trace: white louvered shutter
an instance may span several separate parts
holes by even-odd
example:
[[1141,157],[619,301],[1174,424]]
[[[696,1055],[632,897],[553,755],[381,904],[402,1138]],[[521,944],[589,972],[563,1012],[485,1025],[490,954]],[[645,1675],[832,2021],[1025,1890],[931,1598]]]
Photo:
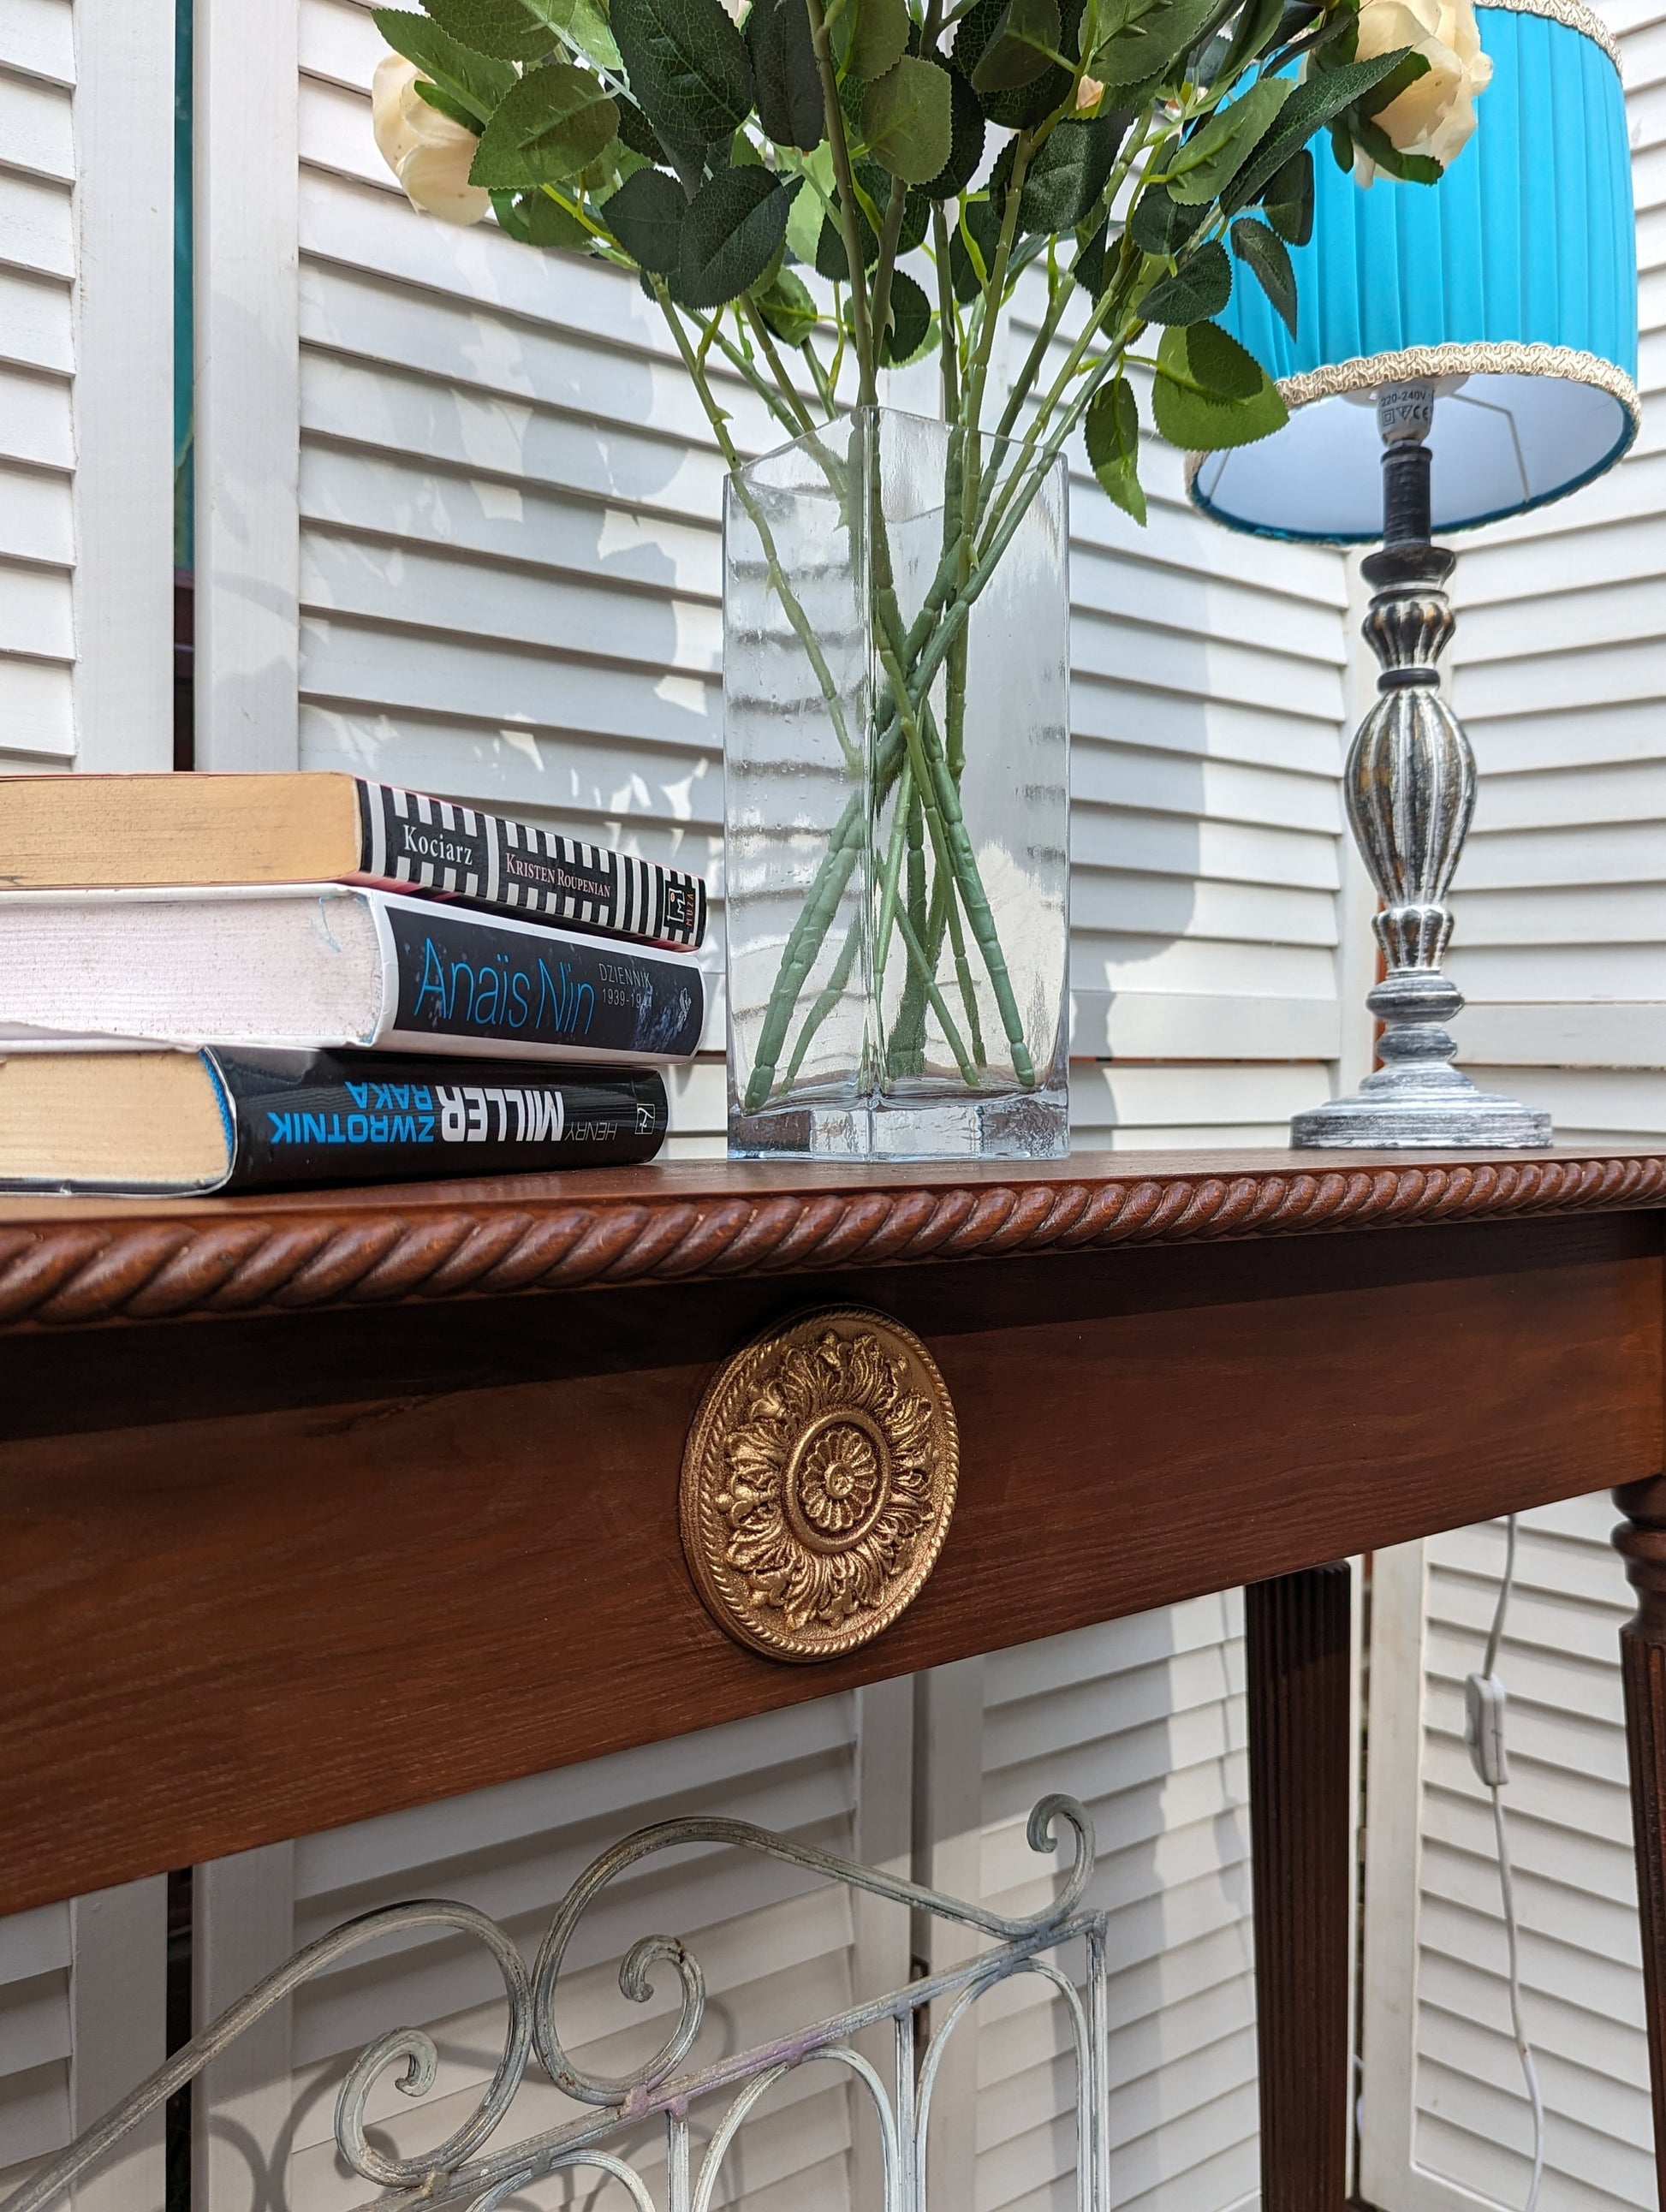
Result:
[[[907,1682],[826,1699],[228,1860],[198,1871],[198,2013],[223,2005],[307,1940],[373,1906],[419,1895],[463,1898],[505,1924],[531,1960],[564,1890],[598,1853],[649,1822],[703,1812],[737,1817],[907,1872],[912,1703]],[[661,1969],[652,2002],[638,2010],[617,1988],[617,1960],[639,1937],[660,1932],[685,1940],[706,1973],[709,2013],[699,2056],[743,2048],[909,1979],[908,1916],[750,1853],[703,1846],[645,1862],[602,1895],[575,1935],[556,2011],[564,2043],[590,2071],[623,2073],[653,2054],[675,2019],[676,1977]],[[473,2107],[502,2050],[504,2009],[496,1966],[466,1939],[429,1936],[354,1957],[313,1982],[210,2083],[197,2108],[198,2212],[333,2212],[368,2193],[337,2160],[331,2136],[335,2094],[347,2066],[373,2038],[401,2023],[429,2027],[441,2052],[437,2089],[417,2112],[386,2083],[371,2109],[407,2154],[453,2131]],[[718,2203],[844,2212],[873,2150],[852,2131],[857,2110],[832,2069],[806,2067],[773,2093],[727,2168]],[[504,2144],[576,2112],[534,2068],[501,2140]],[[663,2167],[663,2134],[657,2122],[641,2133],[644,2169]],[[581,2199],[599,2179],[581,2173],[567,2181]],[[536,2201],[566,2201],[554,2183]]]
[[[0,2198],[6,2197],[161,2063],[166,2052],[167,1879],[157,1877],[0,1919]],[[162,2212],[162,2118],[159,2113],[88,2176],[73,2194],[73,2212]]]
[[[1454,692],[1481,769],[1474,830],[1458,875],[1450,972],[1470,1001],[1456,1024],[1461,1060],[1478,1081],[1551,1109],[1560,1140],[1608,1142],[1666,1134],[1666,592],[1662,586],[1666,461],[1658,406],[1666,367],[1666,27],[1656,8],[1609,3],[1602,11],[1620,38],[1631,125],[1641,285],[1643,428],[1631,457],[1596,484],[1541,513],[1460,541]],[[1385,2212],[1444,2212],[1477,2200],[1516,2207],[1525,2197],[1529,2125],[1510,2030],[1491,1810],[1462,1747],[1462,1677],[1480,1665],[1503,1548],[1501,1528],[1488,1525],[1379,1557],[1372,1641],[1362,2189]],[[1511,1783],[1505,1793],[1522,1927],[1525,2015],[1548,2106],[1543,2212],[1655,2203],[1617,1633],[1632,1607],[1609,1537],[1615,1510],[1602,1495],[1524,1517],[1519,1587],[1499,1670],[1509,1688]]]
[[1548,509],[1459,542],[1454,695],[1481,770],[1474,828],[1458,874],[1451,975],[1470,1001],[1458,1027],[1461,1060],[1482,1084],[1551,1108],[1560,1138],[1614,1140],[1666,1131],[1666,23],[1657,6],[1609,0],[1601,11],[1620,40],[1633,149],[1640,282],[1642,428],[1630,456],[1599,482]]
[[[1501,1522],[1379,1553],[1375,1566],[1369,1742],[1361,2194],[1384,2212],[1459,2212],[1479,2203],[1517,2208],[1525,2201],[1532,2132],[1509,2016],[1506,1954],[1490,1803],[1463,1746],[1464,1676],[1481,1667],[1505,1553]],[[1633,1607],[1609,1534],[1617,1516],[1601,1494],[1522,1516],[1515,1591],[1498,1668],[1509,1690],[1507,1819],[1521,1944],[1523,2011],[1546,2104],[1546,2165],[1541,2212],[1645,2212],[1657,2199],[1617,1632]]]
[[0,771],[166,767],[171,763],[172,0],[11,0],[0,14]]
[[[1055,1789],[1079,1796],[1095,1820],[1099,1857],[1087,1902],[1109,1909],[1111,2201],[1145,2212],[1233,2212],[1258,2197],[1258,2130],[1241,1594],[1234,1592],[1046,1640],[921,1678],[928,1722],[929,1879],[976,1893],[1006,1915],[1037,1911],[1054,1891],[1053,1863],[1030,1851],[1025,1826],[1031,1806]],[[963,2109],[976,2096],[974,2142],[933,2142],[933,2187],[978,2212],[1065,2212],[1075,2204],[1074,2075],[1068,2023],[1040,1981],[1018,1978],[985,1999],[964,2027],[957,2082]],[[964,1955],[952,1930],[933,1931],[933,1966]]]

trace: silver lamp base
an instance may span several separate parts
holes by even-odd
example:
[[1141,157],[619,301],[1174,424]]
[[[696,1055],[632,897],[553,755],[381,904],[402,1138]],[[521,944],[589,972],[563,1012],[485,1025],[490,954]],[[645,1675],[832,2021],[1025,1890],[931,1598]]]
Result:
[[1294,1148],[1548,1150],[1553,1140],[1550,1113],[1481,1090],[1455,1069],[1445,1069],[1445,1084],[1405,1079],[1411,1071],[1393,1071],[1394,1079],[1372,1089],[1389,1070],[1366,1078],[1357,1093],[1295,1115],[1290,1127]]
[[1366,1006],[1384,1024],[1377,1048],[1383,1064],[1363,1080],[1357,1093],[1298,1114],[1291,1122],[1292,1145],[1297,1148],[1405,1149],[1411,1148],[1547,1149],[1553,1140],[1550,1113],[1482,1091],[1450,1063],[1456,1048],[1444,1024],[1462,1008],[1462,996],[1438,968],[1408,968],[1391,971],[1367,996]]
[[1378,426],[1383,440],[1384,546],[1362,564],[1373,593],[1363,629],[1380,663],[1377,699],[1354,735],[1343,787],[1350,827],[1381,902],[1372,924],[1388,971],[1366,1001],[1383,1026],[1377,1047],[1381,1064],[1353,1095],[1298,1115],[1290,1125],[1293,1147],[1545,1149],[1552,1143],[1548,1113],[1482,1092],[1452,1065],[1456,1048],[1445,1026],[1465,1002],[1441,969],[1454,925],[1447,898],[1475,806],[1475,761],[1464,731],[1442,695],[1438,660],[1455,628],[1446,590],[1455,556],[1430,543],[1430,453],[1426,441],[1436,400],[1431,380],[1378,389]]

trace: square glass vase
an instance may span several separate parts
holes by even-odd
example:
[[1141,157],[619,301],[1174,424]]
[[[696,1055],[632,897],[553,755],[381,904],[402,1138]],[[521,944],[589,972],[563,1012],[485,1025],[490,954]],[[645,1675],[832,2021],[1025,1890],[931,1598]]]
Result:
[[1067,488],[1063,459],[1042,465],[1032,449],[891,410],[866,409],[755,461],[726,483],[724,531],[724,675],[729,1152],[738,1158],[1051,1158],[1067,1152],[1068,673]]

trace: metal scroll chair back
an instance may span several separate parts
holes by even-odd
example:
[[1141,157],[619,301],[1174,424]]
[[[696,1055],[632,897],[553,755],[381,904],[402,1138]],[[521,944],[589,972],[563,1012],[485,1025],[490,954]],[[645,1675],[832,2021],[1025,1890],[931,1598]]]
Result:
[[[45,2212],[64,2203],[78,2178],[303,1983],[345,1955],[395,1934],[443,1927],[478,1939],[501,1969],[508,2012],[503,2054],[474,2112],[435,2149],[405,2159],[370,2142],[365,2123],[369,2096],[386,2074],[412,2100],[426,2096],[436,2081],[439,2052],[424,2030],[398,2027],[368,2045],[344,2079],[336,2106],[336,2146],[348,2167],[377,2189],[358,2212],[393,2212],[400,2206],[495,2212],[534,2183],[571,2168],[612,2177],[641,2212],[659,2211],[628,2149],[647,2121],[663,2120],[667,2154],[666,2212],[710,2212],[725,2156],[751,2112],[783,2075],[808,2063],[837,2066],[865,2089],[882,2148],[883,2212],[927,2212],[928,2124],[945,2051],[960,2022],[988,1990],[1021,1973],[1041,1977],[1067,2007],[1075,2055],[1079,2212],[1108,2212],[1106,1915],[1079,1909],[1095,1859],[1092,1822],[1075,1799],[1051,1795],[1034,1807],[1026,1832],[1032,1850],[1055,1850],[1058,1823],[1073,1831],[1076,1853],[1059,1896],[1042,1913],[1012,1919],[739,1820],[698,1817],[656,1824],[629,1836],[593,1861],[563,1897],[530,1974],[514,1940],[486,1914],[455,1900],[411,1900],[357,1917],[305,1947],[234,2004],[0,2207],[0,2212]],[[555,2001],[569,1942],[587,1908],[617,1876],[655,1852],[698,1843],[728,1844],[807,1869],[830,1880],[978,1930],[994,1942],[964,1964],[734,2055],[689,2068],[705,2016],[705,1984],[698,1962],[677,1938],[649,1935],[625,1954],[618,1980],[627,1999],[646,2002],[655,1966],[671,1966],[681,1984],[678,2016],[658,2052],[629,2075],[609,2078],[585,2072],[561,2043]],[[588,2111],[508,2147],[492,2148],[534,2057],[552,2082]],[[889,2079],[854,2046],[854,2037],[891,2024]],[[691,2139],[690,2108],[727,2096],[702,2148]],[[1079,1984],[1045,1954],[1079,1940],[1086,1960]]]

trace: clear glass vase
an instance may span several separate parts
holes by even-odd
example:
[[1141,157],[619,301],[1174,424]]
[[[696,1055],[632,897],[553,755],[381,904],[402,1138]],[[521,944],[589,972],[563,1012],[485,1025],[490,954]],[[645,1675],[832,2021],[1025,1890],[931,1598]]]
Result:
[[1068,627],[1067,478],[1062,459],[1038,466],[1034,451],[893,410],[868,409],[758,459],[726,486],[724,659],[729,1146],[733,1157],[1053,1158],[1067,1152]]

